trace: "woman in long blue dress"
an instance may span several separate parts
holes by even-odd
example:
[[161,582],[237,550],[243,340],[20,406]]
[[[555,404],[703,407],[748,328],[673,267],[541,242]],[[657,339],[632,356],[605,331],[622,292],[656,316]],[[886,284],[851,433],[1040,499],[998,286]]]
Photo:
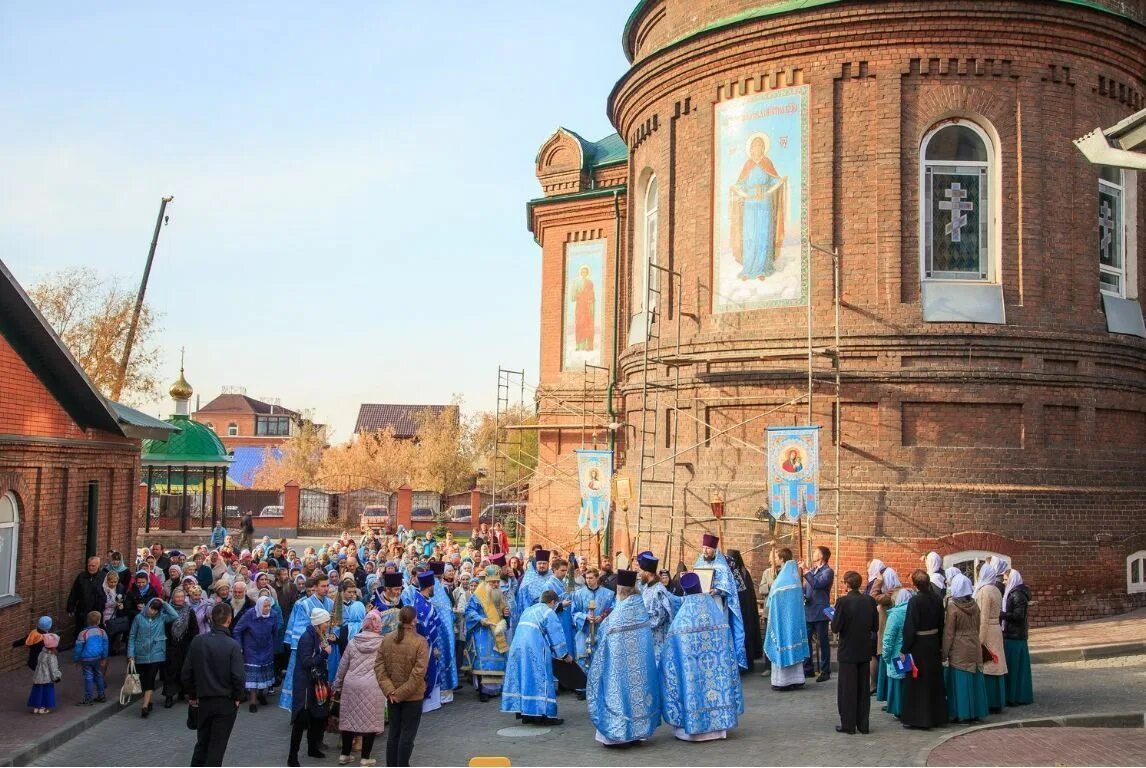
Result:
[[345,577],[342,583],[339,596],[336,600],[331,625],[336,641],[331,646],[328,662],[329,681],[335,679],[342,654],[346,646],[360,630],[366,614],[365,606],[358,600],[358,589],[352,577]]

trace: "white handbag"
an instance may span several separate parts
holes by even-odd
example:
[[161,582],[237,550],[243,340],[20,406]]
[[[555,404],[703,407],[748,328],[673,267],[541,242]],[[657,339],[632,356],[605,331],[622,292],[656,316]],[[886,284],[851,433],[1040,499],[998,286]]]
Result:
[[121,706],[125,706],[129,704],[134,696],[142,694],[142,684],[134,662],[132,660],[128,665],[124,683],[121,689],[119,697],[119,702]]

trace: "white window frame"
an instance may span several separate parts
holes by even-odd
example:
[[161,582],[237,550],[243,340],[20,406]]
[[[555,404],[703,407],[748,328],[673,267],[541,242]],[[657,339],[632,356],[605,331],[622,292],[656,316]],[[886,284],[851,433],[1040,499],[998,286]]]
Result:
[[975,563],[971,580],[973,584],[982,565],[992,556],[1003,559],[1009,564],[1013,565],[1013,558],[1008,554],[985,550],[967,550],[943,556],[943,565],[944,569],[952,567],[959,563],[971,560]]
[[232,422],[228,424],[227,431],[227,436],[239,436],[239,429],[237,423]]
[[[1146,550],[1140,550],[1127,557],[1126,564],[1126,572],[1127,594],[1133,594],[1146,592]],[[1135,583],[1131,581],[1132,571],[1132,566],[1135,561],[1139,561],[1139,581]]]
[[637,246],[633,250],[630,324],[629,344],[646,342],[651,317],[646,303],[649,285],[655,289],[658,284],[656,270],[650,275],[649,262],[657,263],[657,250],[659,235],[659,183],[655,173],[648,170],[640,202],[639,230]]
[[[926,133],[920,146],[919,163],[919,244],[920,274],[922,281],[953,282],[966,282],[978,284],[999,283],[1000,213],[1000,162],[997,144],[983,127],[971,120],[959,118],[943,121],[932,126]],[[981,188],[987,196],[988,206],[985,229],[987,242],[980,250],[980,270],[977,277],[973,273],[951,272],[934,273],[930,269],[931,220],[930,216],[931,188],[929,171],[937,167],[944,168],[947,173],[978,173],[981,177]],[[984,144],[988,158],[987,162],[926,160],[928,144],[941,130],[950,126],[964,126],[972,130]]]
[[[1117,169],[1120,182],[1115,184],[1099,177],[1098,184],[1099,192],[1105,191],[1117,197],[1118,207],[1116,212],[1119,234],[1117,246],[1117,253],[1121,267],[1115,268],[1104,265],[1101,261],[1101,251],[1099,255],[1099,275],[1106,274],[1115,276],[1118,280],[1118,290],[1112,290],[1104,286],[1100,278],[1099,287],[1101,293],[1121,298],[1126,298],[1127,292],[1129,250],[1127,246],[1127,239],[1129,232],[1127,224],[1127,173],[1121,169]],[[1100,209],[1099,214],[1100,223],[1102,214]]]
[[16,578],[18,571],[18,554],[20,530],[20,509],[18,500],[13,492],[9,491],[0,497],[3,500],[11,504],[13,515],[12,522],[0,522],[0,530],[9,528],[13,529],[12,548],[10,555],[0,552],[0,557],[7,556],[11,557],[11,564],[9,584],[0,584],[0,598],[7,598],[16,596]]

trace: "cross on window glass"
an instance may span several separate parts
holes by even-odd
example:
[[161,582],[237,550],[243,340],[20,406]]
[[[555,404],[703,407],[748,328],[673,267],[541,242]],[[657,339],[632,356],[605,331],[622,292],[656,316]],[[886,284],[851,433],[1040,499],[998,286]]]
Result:
[[944,192],[945,200],[938,202],[938,209],[951,212],[950,222],[945,225],[945,234],[949,235],[951,242],[961,242],[961,235],[962,229],[968,222],[969,218],[966,213],[974,210],[974,203],[966,200],[967,193],[959,182],[953,182]]

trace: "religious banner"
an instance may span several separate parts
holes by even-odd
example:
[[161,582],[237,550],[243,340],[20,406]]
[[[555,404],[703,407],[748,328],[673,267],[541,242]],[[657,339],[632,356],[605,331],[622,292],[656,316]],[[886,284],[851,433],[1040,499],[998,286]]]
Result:
[[564,280],[563,343],[562,368],[566,371],[584,371],[585,364],[600,366],[602,362],[603,332],[602,314],[604,302],[604,296],[602,291],[606,241],[599,239],[590,241],[569,243],[565,246]]
[[578,475],[581,498],[581,505],[578,520],[578,529],[587,529],[594,535],[603,529],[608,519],[611,499],[611,487],[613,455],[611,450],[599,450],[577,449],[575,453],[577,457]]
[[818,511],[819,457],[819,426],[804,426],[800,427],[769,427],[766,432],[770,513],[776,519],[786,516],[791,520],[798,520],[804,513],[813,518]]
[[713,245],[713,313],[803,305],[808,296],[808,86],[796,86],[733,99],[716,104],[714,139]]

